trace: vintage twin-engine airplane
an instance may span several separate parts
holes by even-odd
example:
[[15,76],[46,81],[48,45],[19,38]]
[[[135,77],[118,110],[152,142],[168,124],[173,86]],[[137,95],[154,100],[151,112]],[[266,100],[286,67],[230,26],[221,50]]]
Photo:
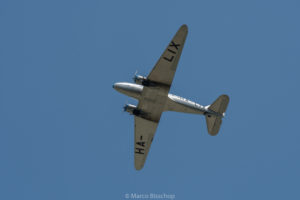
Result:
[[221,95],[213,104],[206,106],[201,105],[181,97],[169,93],[172,82],[188,31],[187,25],[182,25],[148,76],[144,77],[136,74],[134,78],[135,83],[120,82],[113,85],[113,88],[124,94],[139,100],[139,102],[137,106],[129,104],[125,105],[124,110],[135,116],[135,145],[134,149],[135,157],[135,167],[138,171],[143,168],[144,164],[156,131],[161,115],[163,111],[172,111],[188,113],[201,114],[206,116],[207,128],[210,135],[216,135],[219,131],[229,101],[229,97],[226,95]]

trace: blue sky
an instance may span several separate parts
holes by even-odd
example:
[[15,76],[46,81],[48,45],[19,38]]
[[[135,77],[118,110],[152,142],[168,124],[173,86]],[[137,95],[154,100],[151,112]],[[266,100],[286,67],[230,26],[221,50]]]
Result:
[[[20,199],[41,200],[66,199],[75,200],[124,199],[125,193],[150,194],[174,194],[177,199],[203,199],[207,200],[236,199],[299,199],[300,174],[299,143],[300,137],[298,125],[299,114],[300,32],[300,2],[295,0],[279,1],[264,0],[244,1],[173,1],[142,1],[138,0],[118,1],[98,1],[94,0],[80,1],[44,1],[30,0],[26,1],[1,1],[0,8],[0,199],[11,200]],[[181,24],[188,24],[189,33],[171,90],[174,94],[186,97],[203,105],[211,104],[220,94],[229,94],[231,101],[219,135],[214,137],[207,135],[205,120],[202,116],[168,112],[163,114],[144,169],[139,172],[134,169],[133,150],[134,118],[121,110],[124,104],[137,102],[112,90],[112,83],[120,81],[131,81],[136,70],[143,75],[147,75]]]

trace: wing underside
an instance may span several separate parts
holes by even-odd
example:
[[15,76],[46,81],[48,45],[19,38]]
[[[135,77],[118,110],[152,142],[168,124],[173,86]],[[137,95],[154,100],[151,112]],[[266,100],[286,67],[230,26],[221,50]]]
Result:
[[146,159],[152,142],[154,137],[155,133],[158,123],[135,116],[135,145],[134,149],[135,159],[135,168],[138,170],[142,169],[144,165]]
[[139,103],[137,108],[142,111],[143,117],[135,116],[135,145],[134,149],[135,159],[135,168],[138,170],[142,169],[144,165],[146,159],[152,142],[160,119],[162,113],[168,96],[168,93],[174,77],[179,59],[181,54],[188,31],[187,26],[183,25],[179,29],[166,49],[159,59],[147,78],[149,80],[159,84],[155,85],[155,87],[148,87],[144,86]]
[[152,81],[164,84],[164,85],[171,86],[177,67],[178,62],[185,42],[188,31],[188,29],[186,25],[182,25],[173,38],[163,53],[150,73],[147,78],[151,81]]
[[138,170],[142,169],[144,165],[146,159],[157,128],[161,115],[163,111],[166,99],[165,90],[161,90],[156,87],[154,88],[144,87],[142,94],[141,100],[140,100],[137,108],[145,113],[143,117],[135,116],[135,151],[134,149],[135,155],[135,168]]

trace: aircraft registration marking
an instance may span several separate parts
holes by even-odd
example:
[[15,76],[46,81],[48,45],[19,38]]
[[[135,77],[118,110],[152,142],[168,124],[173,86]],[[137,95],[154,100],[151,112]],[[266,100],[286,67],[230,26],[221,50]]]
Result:
[[180,45],[181,44],[177,44],[173,41],[172,40],[169,46],[170,48],[167,49],[167,51],[173,54],[175,54],[170,57],[162,57],[169,62],[172,62],[174,58],[174,56],[177,52],[173,50],[169,49],[172,48],[178,50],[178,48]]
[[139,147],[134,148],[136,149],[135,153],[140,154],[144,154],[145,149],[142,147],[145,147],[145,141],[142,141],[143,137],[141,134],[140,139],[141,141],[136,142],[136,145],[141,146]]

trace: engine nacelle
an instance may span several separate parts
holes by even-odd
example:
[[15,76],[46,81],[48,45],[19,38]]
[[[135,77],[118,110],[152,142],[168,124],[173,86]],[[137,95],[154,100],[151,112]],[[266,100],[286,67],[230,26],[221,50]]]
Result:
[[137,106],[130,104],[126,104],[124,107],[124,111],[125,111],[133,115],[137,116],[141,116],[143,113],[141,110],[137,109]]
[[154,83],[146,78],[146,77],[139,75],[135,75],[133,79],[136,84],[139,84],[145,86],[153,86],[156,84]]
[[143,76],[139,75],[135,75],[134,78],[133,77],[135,83],[143,85],[143,82],[147,80],[147,78]]

